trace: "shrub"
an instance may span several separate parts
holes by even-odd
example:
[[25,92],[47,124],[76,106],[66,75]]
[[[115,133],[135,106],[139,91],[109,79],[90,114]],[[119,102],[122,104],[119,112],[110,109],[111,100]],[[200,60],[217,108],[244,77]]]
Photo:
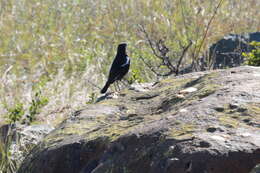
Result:
[[128,79],[128,83],[131,84],[136,83],[134,82],[140,83],[144,82],[144,80],[141,74],[143,73],[138,69],[134,69],[132,70],[131,71],[131,75]]
[[12,123],[16,123],[14,122],[19,121],[24,114],[24,110],[23,105],[24,104],[18,103],[12,108],[9,108],[8,110],[9,114],[8,112],[8,118],[11,122]]
[[41,95],[41,91],[37,91],[35,94],[34,98],[32,100],[31,104],[29,108],[29,114],[28,119],[29,117],[29,122],[33,122],[31,121],[35,120],[35,115],[39,113],[41,108],[46,105],[47,105],[49,101],[48,98],[45,97]]
[[249,44],[255,48],[250,52],[248,53],[244,53],[242,54],[246,59],[246,64],[249,65],[256,66],[260,66],[260,42],[256,42],[254,41]]

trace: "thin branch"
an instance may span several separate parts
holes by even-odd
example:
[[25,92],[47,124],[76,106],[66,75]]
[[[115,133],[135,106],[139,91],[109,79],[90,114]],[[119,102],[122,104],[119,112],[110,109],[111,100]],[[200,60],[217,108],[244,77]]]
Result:
[[[149,69],[156,75],[161,77],[165,77],[170,75],[174,73],[174,71],[172,71],[172,70],[166,73],[162,74],[157,72],[155,68],[154,70],[154,67],[150,64],[146,62],[142,56],[140,58]],[[163,64],[158,65],[161,66],[165,64]]]
[[[159,66],[155,67],[153,66],[149,63],[145,61],[143,57],[140,57],[141,59],[144,63],[155,75],[160,76],[168,76],[175,73],[177,75],[181,64],[186,53],[192,44],[191,40],[187,46],[183,46],[180,41],[178,42],[180,46],[181,49],[179,53],[176,52],[175,55],[176,56],[170,57],[166,54],[169,52],[169,48],[165,45],[164,40],[164,39],[155,40],[155,41],[150,38],[144,27],[145,26],[139,25],[140,29],[140,31],[144,33],[145,35],[145,39],[147,40],[154,55],[161,60],[161,62]],[[161,69],[159,68],[163,66],[167,67],[167,71],[162,72],[158,72],[158,69]],[[172,59],[174,58],[178,59],[178,64],[172,64]]]
[[163,57],[157,54],[156,50],[155,50],[152,42],[150,38],[148,33],[147,33],[145,29],[142,25],[138,25],[141,31],[144,33],[147,40],[152,50],[154,55],[161,59],[163,59]]
[[160,76],[159,72],[158,74],[157,72],[152,65],[146,62],[142,56],[140,56],[140,58],[144,63],[152,72],[158,76]]
[[161,59],[163,64],[163,65],[167,66],[170,71],[175,71],[175,68],[172,64],[169,58],[169,56],[167,56],[167,54],[169,51],[169,49],[165,46],[164,41],[160,39],[156,44],[156,46],[159,51],[162,55],[161,57],[163,58]]
[[13,65],[11,65],[11,67],[10,65],[4,73],[1,79],[3,85],[4,83],[5,85],[6,78],[8,74],[11,70],[13,67]]
[[182,55],[180,57],[176,68],[176,72],[175,72],[177,76],[179,72],[179,68],[184,57],[187,51],[190,47],[192,45],[192,41],[190,40],[188,45],[187,46],[183,48]]
[[218,4],[214,10],[214,12],[207,25],[206,30],[203,37],[201,44],[200,44],[196,55],[195,58],[198,56],[202,47],[202,45],[203,45],[206,38],[211,24],[216,15],[218,10],[222,4],[222,2],[225,0],[220,0]]
[[180,5],[181,9],[181,12],[183,20],[182,19],[183,23],[184,27],[185,27],[185,31],[189,30],[186,28],[188,28],[186,22],[186,18],[184,14],[184,9],[182,0],[179,0]]
[[89,80],[85,80],[90,83],[93,87],[98,89],[101,90],[102,88],[97,85]]

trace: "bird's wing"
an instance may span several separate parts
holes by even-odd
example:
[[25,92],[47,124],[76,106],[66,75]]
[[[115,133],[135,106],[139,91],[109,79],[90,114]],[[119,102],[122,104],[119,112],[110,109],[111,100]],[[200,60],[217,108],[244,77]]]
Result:
[[130,61],[130,59],[127,55],[126,58],[126,62],[120,66],[123,67],[127,65],[129,65]]
[[112,83],[116,80],[119,80],[121,78],[123,77],[121,76],[126,74],[122,74],[122,70],[125,71],[123,70],[127,68],[129,69],[130,62],[130,58],[128,56],[127,59],[126,63],[125,63],[121,65],[116,66],[116,65],[114,66],[110,69],[109,78]]

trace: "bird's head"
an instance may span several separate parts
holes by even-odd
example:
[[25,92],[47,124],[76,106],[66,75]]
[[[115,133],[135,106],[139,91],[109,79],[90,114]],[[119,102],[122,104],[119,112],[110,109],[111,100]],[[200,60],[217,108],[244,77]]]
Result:
[[117,52],[119,53],[123,53],[126,54],[126,50],[127,44],[125,43],[120,43],[118,46]]

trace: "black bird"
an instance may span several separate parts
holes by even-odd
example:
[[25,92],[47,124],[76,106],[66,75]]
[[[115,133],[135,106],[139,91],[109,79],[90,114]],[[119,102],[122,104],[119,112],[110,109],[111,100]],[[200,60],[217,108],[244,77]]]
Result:
[[118,45],[117,52],[116,56],[111,66],[109,74],[108,79],[105,85],[101,91],[101,93],[105,93],[110,85],[115,82],[115,81],[120,80],[126,75],[129,70],[130,64],[130,59],[126,53],[126,49],[127,45],[126,43],[122,43]]

